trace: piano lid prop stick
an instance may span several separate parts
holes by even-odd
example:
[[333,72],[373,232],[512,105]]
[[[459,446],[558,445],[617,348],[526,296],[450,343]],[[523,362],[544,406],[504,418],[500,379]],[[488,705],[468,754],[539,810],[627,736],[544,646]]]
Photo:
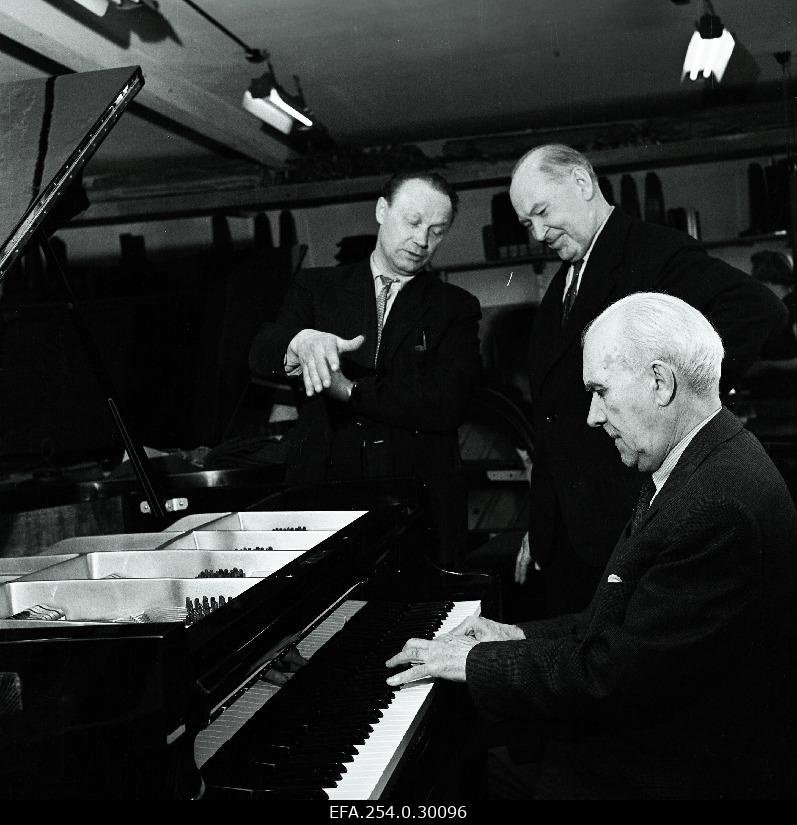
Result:
[[41,227],[36,233],[49,265],[59,274],[70,316],[78,336],[102,390],[114,421],[124,443],[127,453],[153,514],[162,521],[165,517],[165,512],[151,477],[151,466],[145,453],[127,427],[117,401],[113,382],[89,329],[77,307],[77,300],[67,276],[59,260],[45,231]]

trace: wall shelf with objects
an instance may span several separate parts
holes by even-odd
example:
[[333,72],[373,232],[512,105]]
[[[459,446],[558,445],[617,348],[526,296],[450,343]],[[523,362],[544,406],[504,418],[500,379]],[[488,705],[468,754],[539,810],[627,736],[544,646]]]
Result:
[[[529,130],[523,133],[447,142],[442,156],[432,157],[416,151],[419,168],[439,170],[460,190],[507,185],[515,162],[526,150],[542,143],[561,142],[584,149],[602,175],[787,153],[792,138],[789,128],[784,127],[781,101],[760,104],[732,105],[665,119],[588,124],[572,129]],[[315,207],[377,198],[390,171],[387,167],[378,173],[352,174],[350,169],[343,169],[332,179],[278,179],[269,168],[239,160],[225,163],[158,166],[137,169],[135,175],[86,174],[84,181],[91,205],[72,221],[72,226],[111,224],[221,213],[230,215],[250,210]],[[467,144],[468,155],[459,144]]]
[[[432,271],[443,276],[450,273],[475,271],[489,269],[498,269],[508,266],[517,266],[527,264],[554,262],[560,261],[555,255],[536,254],[462,263],[458,263],[434,268]],[[789,240],[788,230],[779,230],[770,233],[731,238],[726,238],[700,242],[707,249],[719,249],[733,247],[746,247],[774,241],[779,242],[785,242]]]

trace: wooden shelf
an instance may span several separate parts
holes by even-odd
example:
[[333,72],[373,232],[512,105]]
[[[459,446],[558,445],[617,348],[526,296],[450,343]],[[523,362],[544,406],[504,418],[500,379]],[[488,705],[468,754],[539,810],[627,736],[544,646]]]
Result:
[[[272,209],[313,207],[328,204],[368,200],[379,196],[387,174],[291,183],[272,183],[265,168],[237,161],[222,168],[204,170],[193,165],[167,170],[139,170],[136,175],[87,175],[84,180],[91,205],[68,224],[75,227],[215,214],[246,214]],[[592,151],[590,157],[597,172],[603,174],[695,164],[784,153],[789,149],[790,129],[780,127],[679,140],[662,143],[653,142]],[[507,185],[516,159],[466,161],[442,159],[437,167],[459,190]],[[544,141],[539,134],[530,133],[523,138],[529,147]]]
[[[561,259],[554,255],[538,254],[534,255],[510,257],[497,259],[454,264],[436,267],[433,271],[440,274],[447,274],[456,272],[477,271],[487,269],[511,267],[542,262],[557,262]],[[764,243],[774,241],[781,241],[788,242],[788,230],[779,230],[771,233],[745,236],[707,241],[701,241],[702,246],[709,249],[752,246],[758,243]]]

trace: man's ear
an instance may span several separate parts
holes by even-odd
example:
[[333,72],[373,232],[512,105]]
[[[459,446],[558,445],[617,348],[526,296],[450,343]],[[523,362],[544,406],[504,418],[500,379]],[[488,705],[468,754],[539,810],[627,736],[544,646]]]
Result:
[[377,222],[381,225],[383,222],[385,213],[388,207],[388,203],[384,197],[380,196],[377,201],[375,209],[375,215]]
[[660,361],[653,361],[650,367],[653,376],[654,384],[654,394],[658,405],[663,407],[669,405],[675,397],[677,382],[674,372],[668,364]]
[[585,200],[590,200],[594,195],[595,185],[591,176],[587,170],[581,166],[575,166],[572,171],[572,178],[582,193]]

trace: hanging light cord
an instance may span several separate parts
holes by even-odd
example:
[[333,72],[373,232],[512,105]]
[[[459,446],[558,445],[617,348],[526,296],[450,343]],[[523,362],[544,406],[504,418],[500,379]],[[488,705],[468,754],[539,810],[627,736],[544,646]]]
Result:
[[193,0],[182,0],[188,5],[237,44],[243,48],[245,52],[247,60],[254,63],[261,63],[268,59],[268,52],[260,49],[256,49],[251,47],[239,38],[196,4]]

